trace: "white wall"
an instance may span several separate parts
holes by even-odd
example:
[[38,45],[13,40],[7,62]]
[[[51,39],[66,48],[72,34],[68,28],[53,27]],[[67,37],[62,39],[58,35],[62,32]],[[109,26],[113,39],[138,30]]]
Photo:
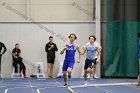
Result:
[[[61,21],[59,20],[68,21],[74,20],[81,21],[91,21],[93,20],[92,15],[94,16],[93,13],[93,6],[94,8],[93,0],[30,0],[28,3],[28,0],[0,0],[0,6],[1,4],[0,11],[0,21],[17,21],[21,20],[25,21],[26,20],[27,22],[27,17],[33,18],[35,20],[40,22],[53,21]],[[28,14],[29,12],[29,16]]]
[[[36,64],[36,62],[43,62],[44,67],[44,71],[47,75],[47,64],[46,66],[47,61],[46,57],[45,46],[48,41],[48,38],[51,34],[54,38],[54,41],[57,45],[59,50],[56,54],[56,58],[54,70],[54,75],[57,75],[59,67],[60,62],[62,62],[64,58],[64,55],[61,55],[59,54],[64,42],[58,34],[64,35],[62,36],[67,37],[70,33],[74,33],[76,34],[78,38],[76,42],[80,45],[81,51],[84,44],[89,41],[88,40],[89,35],[94,34],[95,34],[95,24],[93,23],[43,23],[42,25],[54,32],[55,34],[53,35],[49,32],[42,28],[43,29],[39,28],[42,26],[38,24],[26,23],[0,23],[0,41],[5,43],[6,46],[8,50],[2,58],[2,71],[3,77],[7,77],[6,78],[10,77],[10,76],[12,72],[12,61],[11,52],[17,42],[21,45],[20,46],[22,52],[21,54],[25,61],[24,61],[27,68],[27,75],[34,74],[34,66],[30,65],[32,64]],[[80,64],[76,63],[73,72],[73,77],[80,77],[83,69],[82,69],[85,58],[83,56]]]

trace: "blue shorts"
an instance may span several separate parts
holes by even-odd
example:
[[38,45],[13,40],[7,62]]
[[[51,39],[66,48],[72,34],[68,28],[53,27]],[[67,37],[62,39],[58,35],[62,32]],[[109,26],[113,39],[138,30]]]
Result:
[[64,60],[63,67],[62,66],[63,71],[67,71],[68,68],[72,68],[73,69],[75,62],[76,61],[70,61]]

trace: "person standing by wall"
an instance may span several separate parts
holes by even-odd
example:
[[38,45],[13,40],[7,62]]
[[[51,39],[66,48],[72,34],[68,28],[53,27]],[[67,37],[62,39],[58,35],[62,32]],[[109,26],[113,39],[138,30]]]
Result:
[[45,47],[45,51],[47,52],[47,68],[48,74],[48,78],[55,78],[53,75],[53,69],[55,58],[55,51],[58,51],[57,45],[53,42],[53,38],[51,35],[49,38],[49,42],[47,43]]
[[[0,78],[1,78],[1,57],[2,57],[2,55],[6,52],[7,49],[4,43],[0,42]],[[4,51],[2,52],[2,50]],[[3,49],[4,49],[4,50]]]

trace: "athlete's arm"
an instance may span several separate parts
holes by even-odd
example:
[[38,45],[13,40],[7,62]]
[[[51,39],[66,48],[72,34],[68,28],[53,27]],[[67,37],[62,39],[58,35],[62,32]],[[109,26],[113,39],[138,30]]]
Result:
[[66,44],[64,44],[63,48],[60,53],[62,55],[66,49]]
[[83,52],[80,54],[83,55],[85,54],[87,50],[86,46],[83,47]]
[[97,56],[97,62],[100,63],[101,52],[101,48],[98,47],[97,50],[98,55]]
[[81,52],[79,46],[80,45],[76,45],[76,50],[77,50],[79,54],[79,58],[78,58],[77,62],[80,63],[81,57]]

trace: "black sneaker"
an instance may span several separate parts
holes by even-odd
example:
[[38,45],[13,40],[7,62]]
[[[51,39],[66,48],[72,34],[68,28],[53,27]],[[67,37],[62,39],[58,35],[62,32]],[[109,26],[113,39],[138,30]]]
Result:
[[71,79],[71,74],[69,74],[68,77],[68,79]]
[[67,86],[66,82],[64,85],[65,86]]

